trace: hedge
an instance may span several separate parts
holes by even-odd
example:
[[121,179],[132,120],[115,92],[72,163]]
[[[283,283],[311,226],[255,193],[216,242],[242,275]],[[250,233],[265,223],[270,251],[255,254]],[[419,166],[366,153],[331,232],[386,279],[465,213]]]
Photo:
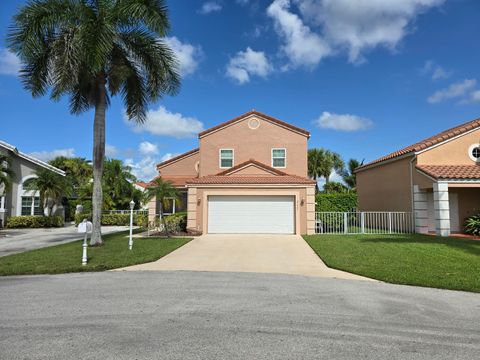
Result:
[[[101,224],[105,226],[128,226],[130,223],[130,214],[103,214],[102,217]],[[147,215],[134,214],[133,219],[133,225],[137,226],[146,227],[147,225]],[[91,213],[83,213],[75,215],[75,225],[77,225],[85,219],[91,221],[92,217]]]
[[316,195],[316,212],[326,212],[330,211],[335,212],[347,212],[356,210],[358,205],[358,199],[356,193],[345,193],[347,194],[339,193],[320,193]]
[[[185,212],[180,212],[170,215],[166,215],[164,218],[165,223],[169,233],[175,233],[186,232],[187,222],[187,213]],[[160,218],[157,216],[154,221],[156,226],[160,226]],[[163,229],[163,224],[161,224],[161,228]]]
[[6,227],[11,229],[16,228],[41,228],[64,227],[64,220],[62,216],[15,216],[7,218]]

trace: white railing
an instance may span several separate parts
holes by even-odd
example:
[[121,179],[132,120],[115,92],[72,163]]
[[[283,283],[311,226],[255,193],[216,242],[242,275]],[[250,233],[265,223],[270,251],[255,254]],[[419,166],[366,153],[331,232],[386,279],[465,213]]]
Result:
[[316,219],[315,230],[317,234],[389,234],[414,233],[414,220],[411,212],[391,212],[377,211],[375,212],[369,211],[367,212],[316,212]]
[[[103,214],[130,214],[130,210],[105,210],[104,209]],[[148,210],[133,210],[134,215],[135,214],[139,214],[148,215]]]

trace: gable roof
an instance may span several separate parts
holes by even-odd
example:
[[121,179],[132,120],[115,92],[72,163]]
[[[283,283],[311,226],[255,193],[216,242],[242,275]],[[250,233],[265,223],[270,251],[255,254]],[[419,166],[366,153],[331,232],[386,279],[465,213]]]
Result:
[[358,171],[366,168],[380,163],[384,161],[394,159],[402,156],[413,155],[417,152],[424,150],[460,135],[468,133],[470,131],[480,127],[480,118],[475,119],[447,130],[441,132],[435,135],[420,141],[416,143],[399,150],[386,155],[357,168],[355,171]]
[[417,165],[416,168],[427,175],[436,179],[440,179],[447,180],[445,179],[460,180],[473,180],[480,179],[480,165]]
[[191,150],[179,155],[162,162],[157,164],[156,166],[157,168],[158,169],[172,163],[199,152],[199,148],[197,148],[192,150]]
[[263,119],[280,126],[301,134],[309,138],[311,133],[308,131],[290,124],[278,119],[262,113],[257,111],[254,109],[244,114],[222,123],[218,125],[203,131],[198,134],[199,138],[203,137],[211,133],[233,124],[240,121],[249,116],[255,115]]
[[57,168],[47,163],[27,154],[19,151],[16,147],[6,142],[2,141],[0,141],[0,146],[7,150],[12,152],[17,156],[30,162],[37,165],[54,172],[60,175],[64,176],[67,174],[62,170]]
[[229,175],[241,170],[249,166],[254,166],[263,170],[270,173],[277,175],[288,175],[284,172],[267,165],[253,159],[250,159],[231,168],[229,168],[216,174],[218,176]]

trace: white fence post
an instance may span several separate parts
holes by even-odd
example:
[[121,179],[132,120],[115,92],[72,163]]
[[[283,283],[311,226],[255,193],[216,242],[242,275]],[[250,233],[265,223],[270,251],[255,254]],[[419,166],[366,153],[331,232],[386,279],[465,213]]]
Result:
[[348,214],[346,211],[344,214],[344,233],[347,234],[348,232]]
[[393,233],[392,232],[392,214],[390,211],[388,214],[389,230],[389,234]]
[[361,233],[364,234],[365,232],[365,213],[363,212],[360,213],[361,217]]

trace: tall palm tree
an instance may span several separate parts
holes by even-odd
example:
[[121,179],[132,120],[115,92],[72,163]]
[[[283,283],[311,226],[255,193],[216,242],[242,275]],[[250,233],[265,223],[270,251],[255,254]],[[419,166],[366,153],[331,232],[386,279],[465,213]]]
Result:
[[329,182],[331,173],[335,170],[339,174],[343,171],[344,163],[341,157],[338,153],[328,150],[321,148],[314,148],[308,150],[308,173],[310,177],[316,181],[320,178],[324,177],[327,184]]
[[161,177],[157,177],[157,178],[153,180],[148,188],[146,189],[145,194],[146,199],[149,200],[156,198],[156,200],[159,205],[159,217],[163,224],[164,230],[167,236],[169,235],[168,230],[166,226],[165,219],[163,215],[163,211],[164,207],[168,206],[168,201],[171,199],[178,202],[179,200],[179,194],[176,188],[168,181],[164,181]]
[[36,177],[29,180],[24,185],[25,190],[34,192],[38,191],[40,196],[40,202],[45,210],[47,208],[47,216],[51,216],[53,208],[64,195],[68,195],[70,191],[69,185],[65,177],[47,169],[43,169],[36,172]]
[[354,159],[350,159],[347,164],[347,169],[343,169],[345,170],[341,173],[342,178],[344,182],[350,189],[355,190],[356,188],[356,176],[355,172],[354,172],[357,167],[362,166],[364,161],[359,162],[358,160]]
[[0,190],[3,186],[3,191],[4,193],[11,188],[12,184],[13,178],[15,175],[14,171],[11,168],[11,160],[9,156],[2,154],[0,154]]
[[166,94],[174,94],[179,90],[180,80],[177,62],[173,53],[163,40],[170,27],[167,8],[163,0],[31,0],[15,15],[8,37],[10,50],[18,55],[22,63],[21,76],[25,87],[35,97],[44,96],[50,88],[52,100],[59,100],[64,94],[69,97],[71,114],[79,114],[94,108],[93,155],[93,227],[91,245],[102,245],[101,230],[102,180],[105,152],[105,115],[112,96],[118,95],[122,97],[127,118],[141,123],[145,121],[148,102],[157,100]]

